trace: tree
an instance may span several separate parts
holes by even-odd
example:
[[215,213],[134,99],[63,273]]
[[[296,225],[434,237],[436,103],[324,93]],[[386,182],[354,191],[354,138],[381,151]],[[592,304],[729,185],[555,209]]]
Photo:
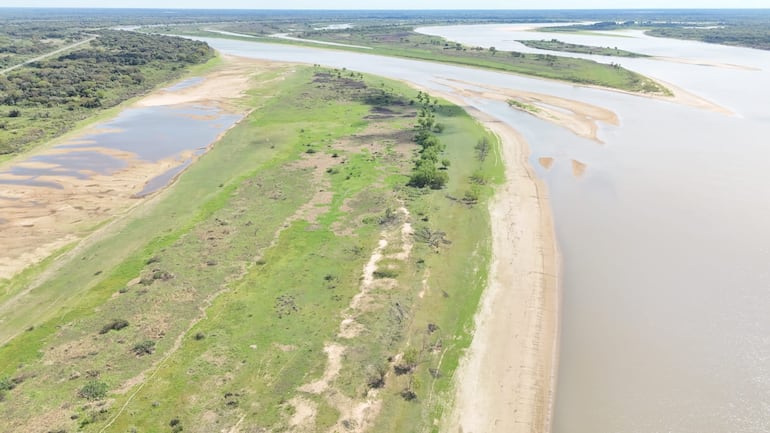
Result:
[[477,143],[475,147],[477,154],[477,158],[483,162],[486,158],[489,152],[490,147],[489,145],[489,141],[487,137],[482,137]]

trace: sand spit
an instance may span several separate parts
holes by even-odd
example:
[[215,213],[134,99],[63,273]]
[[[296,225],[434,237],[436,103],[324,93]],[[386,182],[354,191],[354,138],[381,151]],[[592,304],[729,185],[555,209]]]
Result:
[[693,65],[699,66],[712,67],[727,69],[750,71],[758,71],[762,69],[748,66],[725,63],[715,62],[703,59],[695,59],[661,56],[655,56],[651,59],[669,62]]
[[509,126],[468,106],[453,94],[440,95],[459,105],[500,137],[502,145],[502,156],[506,169],[506,180],[490,204],[493,239],[493,257],[488,284],[476,316],[474,338],[455,375],[456,391],[452,412],[444,420],[442,431],[446,433],[526,433],[550,431],[558,346],[559,307],[558,268],[559,260],[551,214],[544,183],[536,177],[528,164],[529,148],[523,138]]
[[656,79],[656,81],[669,89],[674,95],[673,97],[661,96],[653,96],[656,98],[696,108],[715,112],[729,116],[735,115],[735,113],[731,110],[683,89],[670,83]]
[[[440,79],[438,83],[448,86],[461,95],[508,102],[512,100],[528,108],[516,108],[565,128],[580,136],[585,137],[597,142],[602,143],[597,134],[599,122],[614,125],[619,125],[618,116],[610,110],[591,104],[545,94],[520,90],[490,86],[481,86],[477,84],[450,79]],[[482,90],[471,90],[459,85],[469,85]]]

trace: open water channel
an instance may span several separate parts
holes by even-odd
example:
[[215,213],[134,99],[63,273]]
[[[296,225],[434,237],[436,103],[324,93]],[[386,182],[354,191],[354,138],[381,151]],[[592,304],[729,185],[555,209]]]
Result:
[[[687,60],[593,58],[618,64],[673,84],[730,110],[732,115],[644,97],[483,70],[338,51],[219,39],[204,39],[221,52],[254,58],[319,64],[381,75],[444,91],[443,78],[486,85],[539,92],[582,101],[610,109],[620,117],[620,126],[603,125],[598,134],[603,144],[576,136],[563,128],[509,108],[504,102],[466,96],[465,102],[519,129],[532,147],[531,164],[548,184],[562,259],[562,334],[554,424],[554,433],[756,433],[770,431],[770,207],[770,52],[648,37],[631,31],[622,37],[535,33],[512,25],[427,27],[421,31],[467,44],[509,50],[537,52],[514,41],[521,39],[559,39],[575,43],[606,46]],[[580,178],[572,174],[571,159],[588,165]],[[555,158],[549,170],[537,163],[540,157]]]

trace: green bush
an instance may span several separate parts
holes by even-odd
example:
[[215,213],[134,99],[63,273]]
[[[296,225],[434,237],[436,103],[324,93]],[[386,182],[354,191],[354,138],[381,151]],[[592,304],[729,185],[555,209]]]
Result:
[[8,377],[7,377],[0,379],[0,391],[6,391],[11,390],[15,387],[15,383]]
[[84,398],[88,400],[98,400],[104,398],[106,395],[108,387],[106,383],[100,381],[92,380],[83,386],[78,393],[79,397]]

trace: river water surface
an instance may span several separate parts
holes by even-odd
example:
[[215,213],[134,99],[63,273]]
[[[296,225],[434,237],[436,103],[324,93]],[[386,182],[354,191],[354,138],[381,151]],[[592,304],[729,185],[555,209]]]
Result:
[[[467,96],[465,102],[519,129],[532,146],[531,164],[548,183],[562,258],[562,335],[554,426],[554,433],[756,433],[770,431],[770,153],[770,52],[648,37],[631,31],[622,37],[526,33],[514,25],[429,27],[421,30],[470,45],[538,52],[517,43],[516,39],[559,39],[577,43],[611,46],[657,56],[684,58],[690,64],[657,59],[593,58],[608,63],[612,61],[687,90],[734,112],[730,115],[648,98],[477,69],[327,50],[209,38],[205,41],[225,53],[257,58],[319,64],[377,74],[445,91],[440,78],[550,94],[603,106],[619,114],[620,126],[603,126],[598,134],[604,144],[581,138],[560,127],[509,108],[505,103]],[[588,165],[583,176],[572,176],[572,159]],[[536,163],[541,156],[555,158],[549,170]]]

